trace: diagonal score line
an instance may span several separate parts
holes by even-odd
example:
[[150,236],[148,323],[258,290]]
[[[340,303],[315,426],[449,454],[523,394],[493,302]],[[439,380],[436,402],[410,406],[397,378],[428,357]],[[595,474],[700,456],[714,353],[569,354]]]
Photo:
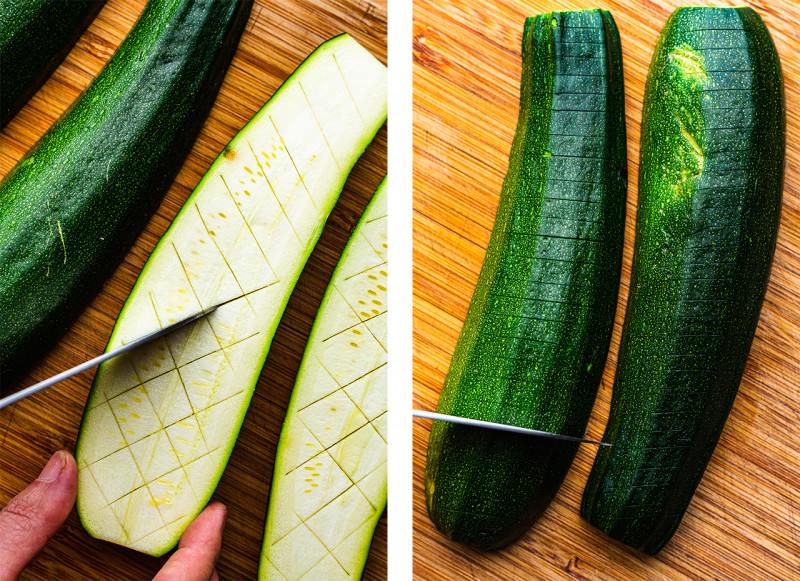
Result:
[[315,201],[312,196],[290,152],[288,146],[281,135],[274,121],[270,115],[269,117],[270,121],[284,148],[284,150],[289,158],[311,202],[315,209],[315,210],[319,211]]
[[[175,252],[177,258],[181,266],[187,281],[198,303],[202,309],[204,308],[196,289],[195,289],[185,265],[177,249],[177,248],[173,241],[171,244]],[[194,204],[195,208],[197,209],[198,215],[200,215],[200,211],[198,207]],[[201,219],[202,222],[202,216]]]
[[[96,477],[91,469],[90,465],[86,465],[86,466],[80,469],[86,469],[89,473],[97,488],[104,500],[107,504],[94,512],[98,512],[106,508],[110,509],[110,505],[120,499],[109,502],[105,494],[102,490]],[[121,529],[124,536],[130,539],[130,536],[126,530],[123,522],[119,518],[113,510],[111,510],[113,516],[119,525]]]
[[[371,420],[368,419],[369,424],[371,425],[379,437],[383,440],[386,445],[388,445],[388,442],[374,424],[375,420],[376,421],[389,412],[386,410]],[[365,417],[369,417],[366,414]]]
[[388,463],[385,459],[381,464],[365,475],[358,482],[354,483],[354,485],[364,497],[366,501],[370,504],[374,511],[378,511],[378,507],[372,503],[372,502],[369,498],[364,492],[359,485],[360,482],[362,482],[379,470],[383,468],[388,468]]
[[[321,340],[320,342],[323,343],[356,327],[374,319],[380,316],[385,313],[379,313],[381,314],[371,316],[363,320],[361,320],[338,331]],[[346,305],[352,309],[348,302]],[[343,293],[339,292],[340,296]],[[355,313],[354,311],[354,315],[359,316]]]
[[388,265],[388,261],[382,260],[380,263],[353,274],[344,278],[345,282],[355,277],[359,276],[379,267]]
[[[240,294],[244,297],[254,314],[256,314],[254,309],[242,286],[238,280],[231,266],[218,244],[215,237],[212,234],[204,220],[199,207],[195,202],[195,208],[196,208],[201,221],[209,237],[212,241],[219,254],[238,287]],[[222,283],[222,278],[220,278],[220,286]]]
[[[368,414],[362,409],[363,397],[361,402],[357,402],[342,388],[346,397],[352,402],[355,407],[367,420],[371,424],[376,420],[377,420],[387,412],[385,410],[372,419],[370,419]],[[386,365],[385,363],[378,367],[373,370],[374,371]],[[364,397],[366,397],[367,391],[370,391],[366,389],[364,391]],[[375,428],[376,432],[381,435],[379,431]],[[381,437],[386,442],[385,438]]]
[[364,325],[367,330],[373,338],[378,344],[383,349],[384,353],[388,353],[388,349],[383,344],[368,325],[366,325],[367,321],[370,321],[383,315],[388,315],[388,307],[387,310],[380,314],[370,318],[370,319],[364,321]]
[[336,58],[335,52],[331,54],[332,58],[339,72],[344,83],[345,87],[359,117],[361,121],[363,126],[367,126],[363,116],[351,91],[344,74]]
[[[295,228],[294,225],[286,212],[284,205],[281,202],[275,190],[266,174],[266,172],[260,164],[251,144],[247,141],[248,145],[252,153],[256,158],[257,163],[262,170],[263,176],[281,212],[284,216],[289,224],[298,241],[302,244],[303,242]],[[267,153],[261,152],[265,155]]]
[[305,99],[317,125],[330,152],[338,169],[341,169],[341,167],[333,149],[332,148],[317,117],[313,107],[304,88],[303,89],[302,83],[298,81],[298,85]]
[[[361,232],[361,236],[366,243],[380,258],[381,256],[381,251],[377,250],[368,237]],[[384,219],[389,217],[385,215],[383,216],[374,218],[366,221],[365,224],[370,224],[379,220]],[[381,232],[385,235],[388,233],[384,230]],[[384,260],[382,264],[386,264],[389,262]]]
[[[225,181],[224,176],[220,175],[220,177],[229,195],[241,217],[248,229],[256,245],[259,249],[273,276],[278,283],[280,280],[266,255],[266,253],[256,237],[249,222],[242,212],[240,205],[235,199],[232,192]],[[255,157],[255,153],[252,149],[252,146],[250,146],[251,151]],[[264,169],[259,165],[262,171],[262,176],[264,173]],[[257,163],[259,163],[257,157],[256,158]]]
[[[136,460],[130,448],[130,443],[120,450],[127,450],[136,468],[138,474],[144,483],[146,481]],[[125,442],[127,442],[124,431],[122,429],[110,403],[106,402],[111,410],[112,415]],[[128,539],[130,540],[131,537],[129,532],[125,528],[124,523],[122,526],[123,531]],[[126,524],[127,521],[129,506],[126,508],[126,515],[124,521]],[[130,498],[129,500],[129,504],[130,506]]]

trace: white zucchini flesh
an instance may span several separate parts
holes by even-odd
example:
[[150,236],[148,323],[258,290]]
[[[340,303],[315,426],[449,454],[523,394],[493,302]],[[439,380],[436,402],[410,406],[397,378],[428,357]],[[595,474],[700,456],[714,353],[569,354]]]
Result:
[[227,463],[284,307],[355,162],[386,119],[386,68],[350,37],[341,34],[315,50],[215,160],[149,258],[120,315],[108,345],[109,350],[180,319],[229,300],[216,311],[160,339],[99,366],[87,403],[76,448],[79,471],[78,510],[83,526],[93,536],[157,556],[173,548],[185,528],[208,501]]
[[374,529],[386,505],[387,495],[387,268],[387,196],[384,178],[345,248],[321,304],[299,370],[278,445],[259,569],[259,580],[323,579],[329,581],[360,578],[369,552]]

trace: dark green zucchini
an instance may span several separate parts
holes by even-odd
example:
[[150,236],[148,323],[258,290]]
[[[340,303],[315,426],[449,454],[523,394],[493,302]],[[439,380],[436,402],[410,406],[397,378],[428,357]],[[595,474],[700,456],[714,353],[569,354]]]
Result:
[[759,317],[776,242],[784,168],[785,114],[780,63],[770,35],[759,16],[750,8],[680,8],[666,22],[650,66],[643,109],[638,215],[631,283],[608,424],[604,438],[614,447],[599,449],[583,498],[582,515],[613,538],[652,554],[660,550],[675,531],[710,458],[736,394]]
[[[621,264],[626,190],[626,142],[621,51],[617,28],[609,12],[593,10],[544,14],[525,20],[522,47],[523,58],[519,120],[494,227],[485,259],[437,408],[438,412],[583,437],[607,354],[616,306]],[[547,507],[569,468],[578,446],[574,443],[462,426],[444,422],[434,422],[429,442],[426,475],[426,498],[429,515],[438,529],[456,541],[484,550],[501,547],[519,537]]]
[[252,2],[184,0],[151,0],[127,39],[78,101],[9,173],[0,184],[0,382],[6,386],[15,382],[60,336],[92,298],[123,257],[159,203],[181,165],[205,119],[246,24]]
[[103,7],[105,0],[1,0],[0,5],[0,92],[0,128],[5,126],[57,67],[89,24]]

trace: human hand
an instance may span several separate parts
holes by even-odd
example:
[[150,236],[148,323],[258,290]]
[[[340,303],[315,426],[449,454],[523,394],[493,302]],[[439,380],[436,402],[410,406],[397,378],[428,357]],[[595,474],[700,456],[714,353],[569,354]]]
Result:
[[[77,492],[77,468],[73,456],[64,450],[54,454],[37,479],[11,500],[0,513],[0,581],[13,581],[58,530],[69,514],[75,501]],[[198,515],[182,536],[178,550],[168,559],[153,581],[218,581],[218,576],[214,566],[220,550],[222,533],[226,518],[226,507],[220,503],[214,502]]]

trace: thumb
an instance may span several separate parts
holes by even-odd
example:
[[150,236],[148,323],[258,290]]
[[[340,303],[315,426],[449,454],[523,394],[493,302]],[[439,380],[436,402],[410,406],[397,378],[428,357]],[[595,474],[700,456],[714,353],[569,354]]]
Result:
[[48,539],[55,534],[70,513],[76,497],[77,487],[77,469],[75,461],[69,453],[63,450],[55,453],[44,468],[38,478],[10,501],[0,513],[0,581],[10,581],[17,578],[23,569],[44,546]]

